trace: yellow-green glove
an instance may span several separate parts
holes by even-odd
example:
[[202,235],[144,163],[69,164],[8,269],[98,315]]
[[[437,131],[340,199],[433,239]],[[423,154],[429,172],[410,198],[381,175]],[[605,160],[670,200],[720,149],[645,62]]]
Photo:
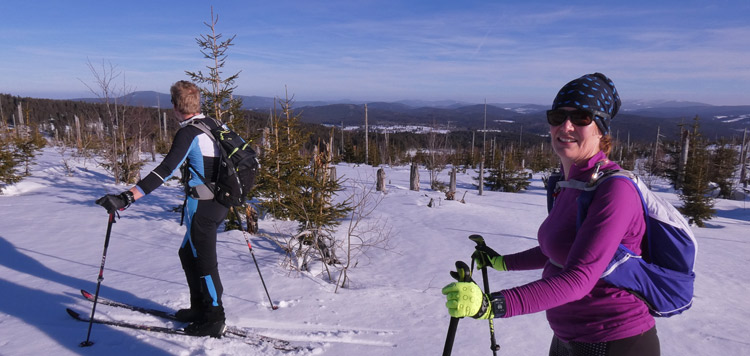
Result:
[[485,245],[478,245],[475,247],[475,251],[472,255],[472,258],[475,262],[478,271],[486,266],[490,266],[495,269],[499,271],[508,271],[505,264],[504,257]]
[[456,318],[460,318],[468,316],[478,319],[486,319],[493,318],[492,308],[490,306],[489,297],[483,293],[477,284],[473,282],[455,282],[445,286],[442,290],[442,294],[446,295],[447,300],[446,305],[451,316]]

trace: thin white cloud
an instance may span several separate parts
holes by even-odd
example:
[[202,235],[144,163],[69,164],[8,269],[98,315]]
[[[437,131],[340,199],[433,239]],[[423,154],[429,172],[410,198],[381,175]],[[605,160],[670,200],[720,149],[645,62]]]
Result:
[[[222,5],[225,16],[220,19],[220,32],[227,35],[237,34],[234,47],[229,50],[227,74],[243,70],[237,83],[240,95],[273,91],[287,84],[312,99],[351,95],[397,99],[422,97],[466,99],[498,96],[497,101],[536,97],[542,102],[573,76],[602,70],[617,81],[623,93],[685,93],[690,82],[711,81],[750,82],[746,63],[750,53],[750,27],[741,22],[689,21],[700,16],[718,16],[718,10],[688,4],[683,6],[622,4],[574,5],[556,3],[482,4],[481,8],[468,4],[450,9],[408,13],[406,3],[390,4],[399,8],[386,17],[360,13],[362,8],[381,13],[380,2],[351,3],[334,1],[321,4],[305,3],[285,14],[291,18],[277,16],[275,7],[230,12],[231,5]],[[200,55],[193,39],[205,30],[197,18],[192,25],[145,28],[142,33],[135,26],[119,32],[111,30],[93,36],[91,41],[80,39],[57,44],[42,40],[12,43],[7,31],[0,31],[0,49],[7,53],[5,67],[21,71],[28,62],[42,73],[48,68],[82,77],[86,75],[85,58],[107,58],[127,71],[133,83],[143,90],[159,90],[187,70],[200,70],[207,64]],[[28,39],[42,38],[49,30],[31,30]],[[0,68],[0,74],[12,79],[19,75]],[[30,85],[45,85],[41,80],[32,80]],[[43,73],[44,79],[58,76]],[[748,92],[750,84],[740,84]],[[61,70],[67,66],[76,70]]]

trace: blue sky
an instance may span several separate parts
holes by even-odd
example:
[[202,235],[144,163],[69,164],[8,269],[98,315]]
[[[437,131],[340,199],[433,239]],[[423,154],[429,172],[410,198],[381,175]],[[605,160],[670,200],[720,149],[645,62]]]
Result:
[[[416,100],[457,100],[471,102],[523,102],[547,104],[567,81],[598,70],[613,79],[624,101],[649,100],[686,100],[721,105],[750,105],[750,1],[486,1],[333,0],[323,1],[215,1],[212,6],[219,19],[217,30],[226,36],[236,35],[235,44],[228,52],[226,75],[241,71],[235,93],[245,95],[284,96],[285,85],[297,101],[346,99],[375,101]],[[82,82],[92,85],[94,80],[87,61],[100,68],[103,62],[113,64],[121,74],[117,87],[165,92],[173,82],[187,78],[183,71],[205,69],[206,64],[194,40],[208,30],[211,1],[3,1],[0,7],[0,93],[35,97],[68,98],[93,96]]]

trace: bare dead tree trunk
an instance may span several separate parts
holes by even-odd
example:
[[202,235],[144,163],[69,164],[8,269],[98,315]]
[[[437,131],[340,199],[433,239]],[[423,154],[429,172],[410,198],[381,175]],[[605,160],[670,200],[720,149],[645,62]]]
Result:
[[410,176],[410,190],[415,191],[419,191],[419,176],[418,167],[416,163],[412,163],[411,167]]
[[341,156],[342,155],[344,154],[344,124],[342,120],[341,123],[341,133],[340,146],[339,150]]
[[481,152],[480,158],[484,161],[486,150],[486,146],[487,120],[487,108],[486,99],[485,97],[484,110],[484,115],[483,136],[483,143],[482,154]]
[[474,162],[475,140],[475,135],[476,131],[472,131],[472,141],[470,155],[470,161],[472,165],[472,169],[473,168]]
[[392,167],[392,165],[391,156],[389,150],[389,134],[388,130],[385,130],[385,157],[387,157],[388,163],[388,165]]
[[15,126],[15,130],[17,138],[18,137],[22,137],[25,131],[24,127],[25,127],[23,112],[22,108],[22,104],[19,102],[17,107],[18,119],[17,126]]
[[91,61],[88,61],[87,64],[91,73],[94,77],[95,88],[82,81],[94,95],[103,100],[109,117],[111,130],[110,135],[112,139],[111,152],[109,152],[115,184],[120,183],[120,167],[119,156],[117,144],[118,139],[116,130],[121,130],[117,112],[116,103],[114,113],[113,113],[110,100],[116,90],[116,86],[112,83],[121,74],[116,71],[116,67],[110,62],[102,61],[102,66],[101,71],[96,69]]
[[456,191],[457,172],[457,168],[454,166],[451,171],[450,176],[449,191],[453,193],[457,192]]
[[333,157],[334,137],[334,128],[331,128],[331,131],[329,139],[329,144],[327,148],[328,154],[328,162],[333,162]]
[[450,178],[449,189],[447,193],[446,191],[446,200],[455,200],[456,186],[456,181],[457,167],[453,166],[450,173]]
[[2,100],[0,100],[0,133],[1,131],[0,138],[4,138],[7,133],[7,122],[4,116],[2,105]]
[[80,121],[78,116],[74,115],[75,124],[76,130],[76,135],[77,147],[79,151],[82,149],[82,141],[81,134]]
[[21,127],[25,126],[23,113],[22,107],[22,103],[19,102],[17,106],[18,118],[18,125]]
[[385,182],[386,174],[383,168],[380,168],[377,172],[377,176],[376,191],[385,192]]
[[684,182],[685,171],[688,160],[688,156],[690,139],[690,135],[688,130],[684,130],[682,133],[682,141],[680,159],[678,163],[678,175],[676,184],[676,188],[681,188]]
[[741,149],[740,160],[740,182],[742,183],[744,188],[747,188],[748,184],[746,177],[746,168],[747,152],[748,150],[746,146],[747,129],[745,129],[743,135],[743,140]]
[[163,127],[162,136],[162,140],[166,141],[168,133],[167,132],[167,113],[165,112],[163,113],[162,114],[162,119]]
[[481,156],[481,159],[479,169],[479,180],[478,187],[479,191],[478,195],[482,196],[483,195],[484,187],[484,156]]

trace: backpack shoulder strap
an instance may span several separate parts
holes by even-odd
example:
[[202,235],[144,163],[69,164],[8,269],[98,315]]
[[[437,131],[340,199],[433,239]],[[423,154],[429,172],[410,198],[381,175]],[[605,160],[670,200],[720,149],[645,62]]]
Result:
[[547,207],[548,213],[551,211],[554,204],[555,197],[556,197],[559,191],[558,182],[562,181],[563,177],[562,172],[555,172],[548,177],[545,181],[546,188],[547,194]]
[[[197,122],[194,121],[189,123],[190,126],[193,126],[199,129],[203,132],[207,134],[212,140],[216,141],[216,137],[215,139],[213,132],[212,134],[212,128],[208,126],[205,122],[201,121]],[[218,127],[221,124],[216,120],[215,119],[206,117],[206,119],[210,119],[214,121]]]
[[[197,128],[210,137],[210,138],[218,149],[220,155],[220,159],[224,159],[226,156],[224,149],[217,139],[214,135],[210,126],[203,121],[195,122],[197,121],[191,121],[188,125],[192,126]],[[189,167],[190,171],[196,174],[199,179],[205,184],[209,183],[200,173]],[[221,122],[213,118],[207,117],[205,119],[211,120],[218,126],[216,127],[221,127]]]
[[559,182],[558,187],[565,188],[577,189],[582,191],[577,200],[578,206],[578,210],[576,222],[577,230],[581,226],[588,213],[589,206],[591,205],[595,191],[604,182],[611,178],[618,178],[622,179],[627,178],[634,186],[639,193],[640,200],[643,204],[643,198],[639,188],[637,176],[629,170],[616,170],[605,170],[594,174],[591,181],[587,182],[572,180]]

